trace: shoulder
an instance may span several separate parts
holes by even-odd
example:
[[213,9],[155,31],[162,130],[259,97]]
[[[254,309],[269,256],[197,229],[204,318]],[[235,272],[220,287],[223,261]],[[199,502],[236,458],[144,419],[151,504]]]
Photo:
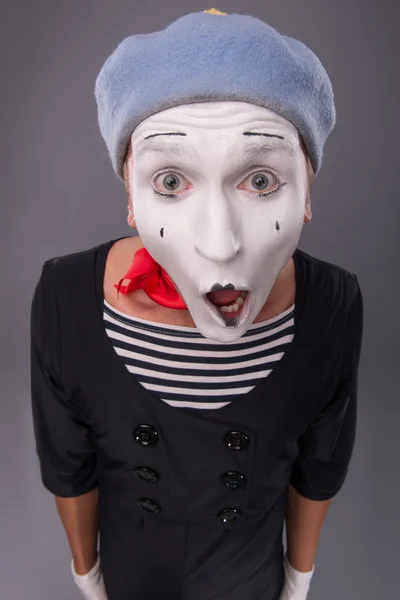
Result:
[[55,306],[60,299],[65,299],[67,305],[73,293],[77,292],[80,297],[93,284],[104,269],[104,264],[109,251],[115,240],[110,240],[87,249],[49,258],[42,263],[41,270],[35,286],[32,302],[32,307],[35,312],[41,310],[42,314],[56,311]]
[[356,278],[355,274],[343,267],[331,262],[325,261],[298,248],[296,251],[303,261],[309,264],[311,268],[319,271],[323,270],[331,273],[332,275],[341,276]]
[[87,269],[93,266],[99,258],[103,255],[107,256],[110,249],[115,242],[115,240],[111,240],[92,247],[79,251],[49,258],[43,264],[43,270],[53,274],[53,276],[68,276],[69,274],[73,274],[77,275],[80,271]]
[[101,275],[106,275],[110,271],[126,272],[131,263],[133,254],[141,244],[139,237],[126,236],[126,237],[110,240],[89,248],[76,252],[50,258],[45,261],[43,265],[43,269],[52,273],[54,277],[67,277],[70,275],[76,277],[89,271],[93,272],[98,264],[103,271]]
[[357,346],[359,354],[363,330],[364,314],[364,307],[363,296],[357,275],[342,266],[320,259],[298,249],[298,256],[305,266],[304,270],[311,294],[308,299],[317,309],[324,313],[330,322],[334,322],[334,316],[338,314],[339,320],[338,333],[343,340],[347,339],[349,346]]
[[319,287],[321,291],[324,290],[331,293],[337,300],[342,299],[347,304],[351,303],[361,292],[357,274],[335,263],[323,260],[312,255],[298,248],[296,251],[298,257],[303,263],[307,275],[311,283]]
[[306,292],[306,301],[314,311],[325,315],[332,324],[336,314],[341,324],[340,329],[347,336],[349,330],[362,330],[364,313],[363,296],[357,274],[337,264],[313,256],[297,248],[296,256],[302,263],[302,271],[304,279],[304,288]]

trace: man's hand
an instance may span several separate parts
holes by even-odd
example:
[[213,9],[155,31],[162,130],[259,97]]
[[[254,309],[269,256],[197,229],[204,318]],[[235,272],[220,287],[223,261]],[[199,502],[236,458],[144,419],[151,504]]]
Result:
[[306,600],[308,593],[312,577],[315,570],[315,566],[313,566],[312,570],[308,572],[301,572],[293,568],[290,564],[286,554],[283,562],[285,573],[284,585],[279,600]]
[[81,575],[77,574],[74,567],[74,560],[71,561],[71,571],[75,582],[82,594],[85,600],[107,600],[107,596],[104,584],[102,573],[100,567],[100,559],[98,554],[96,563],[92,569],[88,573]]

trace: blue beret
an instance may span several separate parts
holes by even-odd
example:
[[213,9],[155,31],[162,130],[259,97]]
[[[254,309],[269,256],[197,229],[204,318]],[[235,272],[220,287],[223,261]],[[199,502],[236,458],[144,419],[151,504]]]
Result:
[[161,31],[145,34],[133,35],[123,40],[105,62],[96,80],[95,89],[100,131],[105,141],[116,174],[123,180],[123,166],[131,134],[139,123],[151,115],[174,106],[198,102],[229,100],[249,102],[272,110],[293,123],[302,136],[315,173],[320,169],[324,144],[335,123],[335,111],[332,87],[329,77],[317,56],[300,41],[283,35],[264,22],[252,16],[235,14],[217,14],[214,8],[209,12],[191,13],[180,18]]

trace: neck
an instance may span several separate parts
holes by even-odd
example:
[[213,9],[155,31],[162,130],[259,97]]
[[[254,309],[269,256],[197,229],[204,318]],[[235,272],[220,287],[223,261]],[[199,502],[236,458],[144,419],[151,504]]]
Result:
[[289,308],[294,304],[296,292],[295,272],[294,259],[291,257],[278,276],[270,293],[266,302],[254,322],[258,322],[275,317]]

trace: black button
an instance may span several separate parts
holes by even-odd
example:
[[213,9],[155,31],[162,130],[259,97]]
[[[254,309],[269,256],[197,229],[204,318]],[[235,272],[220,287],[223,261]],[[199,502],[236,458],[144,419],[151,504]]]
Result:
[[244,487],[246,482],[244,475],[238,472],[231,471],[222,475],[221,481],[227,488],[232,489],[236,489]]
[[160,506],[153,501],[149,499],[145,498],[141,498],[138,502],[138,504],[142,509],[152,513],[154,514],[158,514],[161,510]]
[[154,471],[147,467],[136,467],[135,472],[139,478],[147,482],[155,482],[159,479],[159,475]]
[[148,446],[157,444],[158,440],[158,433],[155,428],[149,425],[142,424],[135,430],[134,434],[134,438],[137,443],[143,446]]
[[224,509],[218,513],[218,517],[222,522],[226,523],[234,521],[240,519],[241,515],[241,511],[239,509],[231,508],[227,508],[229,509]]
[[225,442],[228,447],[234,450],[242,450],[248,446],[249,442],[249,437],[242,432],[238,431],[230,431],[225,438]]

